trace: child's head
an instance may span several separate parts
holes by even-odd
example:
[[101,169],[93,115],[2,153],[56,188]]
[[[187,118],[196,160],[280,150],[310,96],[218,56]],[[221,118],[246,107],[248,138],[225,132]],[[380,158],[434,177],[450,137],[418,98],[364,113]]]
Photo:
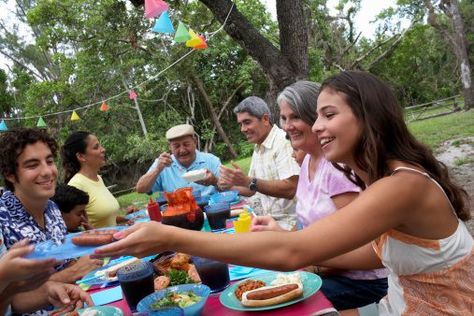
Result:
[[56,192],[52,199],[58,206],[58,207],[62,213],[63,218],[66,224],[68,231],[76,231],[81,224],[87,220],[85,208],[89,201],[89,197],[87,193],[74,187],[67,185],[59,185],[56,190]]
[[19,197],[34,198],[38,199],[49,198],[54,194],[57,176],[57,170],[54,160],[57,150],[57,142],[50,136],[46,130],[34,128],[19,128],[4,132],[0,136],[0,173],[4,179],[6,188],[14,192]]

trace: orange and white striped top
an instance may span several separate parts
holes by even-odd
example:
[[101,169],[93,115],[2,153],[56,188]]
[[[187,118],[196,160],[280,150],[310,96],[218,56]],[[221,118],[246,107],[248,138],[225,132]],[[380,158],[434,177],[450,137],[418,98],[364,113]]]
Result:
[[[457,229],[451,236],[438,240],[429,240],[416,237],[394,230],[384,233],[378,241],[373,243],[374,248],[380,258],[389,271],[387,296],[381,300],[378,307],[379,315],[428,315],[432,316],[441,315],[474,315],[474,242],[472,237],[463,222],[459,220]],[[414,169],[402,167],[395,169],[394,173],[401,170],[407,170],[423,174],[431,179],[442,189],[440,185],[426,174]]]

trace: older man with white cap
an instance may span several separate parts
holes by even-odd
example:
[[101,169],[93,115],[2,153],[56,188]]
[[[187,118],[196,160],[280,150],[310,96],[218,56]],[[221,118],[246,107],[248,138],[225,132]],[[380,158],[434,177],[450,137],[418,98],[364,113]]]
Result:
[[[195,132],[193,126],[186,124],[181,124],[170,128],[166,133],[166,135],[171,153],[165,152],[161,153],[146,173],[138,181],[136,187],[136,191],[140,193],[152,193],[158,191],[163,191],[172,192],[179,188],[191,186],[195,190],[200,190],[202,195],[207,195],[215,192],[219,174],[219,170],[221,163],[219,158],[214,155],[208,153],[204,153],[197,150],[197,141]],[[187,172],[202,169],[207,170],[205,179],[195,182],[188,183],[182,176]]]

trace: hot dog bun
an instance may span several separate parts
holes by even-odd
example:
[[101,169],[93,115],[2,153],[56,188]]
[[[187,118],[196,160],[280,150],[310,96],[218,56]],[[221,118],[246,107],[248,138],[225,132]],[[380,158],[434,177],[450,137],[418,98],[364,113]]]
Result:
[[242,293],[242,299],[241,301],[242,305],[250,307],[257,307],[274,305],[286,302],[301,296],[303,295],[303,288],[301,284],[293,283],[283,285],[267,286],[263,287],[253,290]]

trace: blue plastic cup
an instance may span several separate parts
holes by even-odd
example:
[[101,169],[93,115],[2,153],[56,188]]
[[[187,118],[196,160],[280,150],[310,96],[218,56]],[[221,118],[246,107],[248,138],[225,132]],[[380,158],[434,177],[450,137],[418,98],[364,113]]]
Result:
[[149,262],[140,261],[140,262],[128,265],[121,268],[117,271],[117,277],[120,283],[124,296],[131,311],[135,312],[139,301],[148,295],[154,292],[153,268],[151,263]]
[[141,316],[182,316],[184,315],[184,311],[182,308],[178,307],[164,307],[162,308],[147,312],[142,312],[137,315]]
[[230,202],[224,202],[205,206],[205,210],[210,227],[212,231],[218,231],[226,229],[226,221],[230,216]]

